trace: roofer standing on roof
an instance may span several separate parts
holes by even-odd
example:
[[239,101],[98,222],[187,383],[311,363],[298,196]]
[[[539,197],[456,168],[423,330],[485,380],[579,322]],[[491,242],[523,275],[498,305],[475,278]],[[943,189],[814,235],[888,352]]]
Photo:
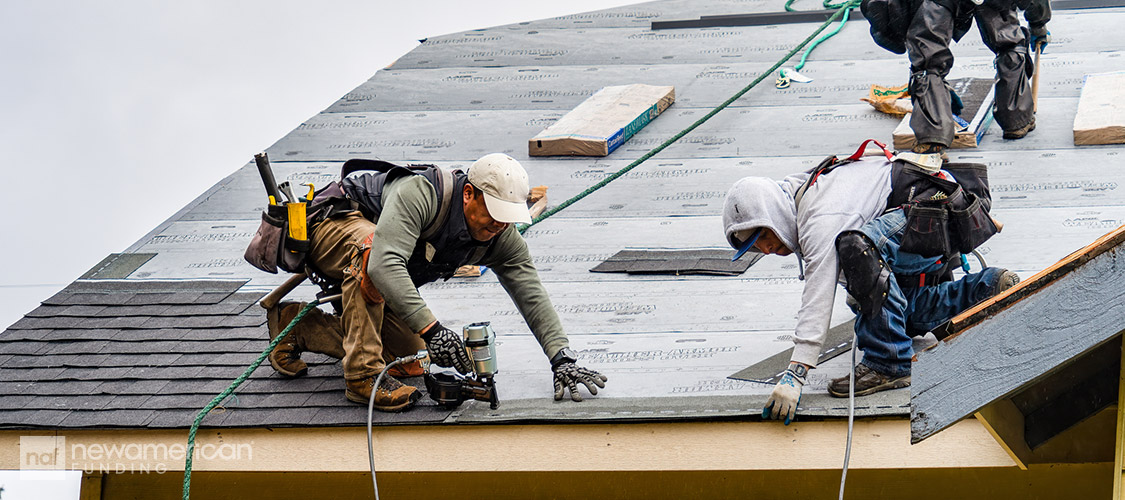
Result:
[[[780,181],[759,177],[742,178],[730,190],[724,204],[723,221],[728,242],[737,249],[784,256],[795,254],[803,271],[804,286],[794,336],[795,347],[787,370],[767,401],[763,415],[788,421],[794,417],[808,370],[815,368],[830,323],[838,280],[844,283],[856,304],[855,330],[863,357],[855,372],[856,396],[906,386],[911,382],[912,334],[922,335],[962,311],[1018,281],[1017,274],[991,267],[952,282],[929,279],[948,270],[939,257],[928,258],[899,250],[907,220],[898,206],[885,213],[892,193],[892,162],[881,156],[858,159],[818,176],[796,203],[795,195],[811,176],[808,172],[789,175]],[[834,396],[848,397],[850,380],[846,376],[832,381],[827,389]]]
[[[569,388],[573,400],[581,401],[577,386],[584,384],[593,395],[605,384],[606,376],[579,366],[558,317],[532,263],[526,244],[513,223],[531,223],[526,201],[529,193],[528,174],[515,159],[500,153],[480,157],[467,171],[446,172],[436,167],[413,169],[370,161],[390,169],[345,177],[340,184],[355,209],[328,218],[313,228],[308,261],[313,270],[342,283],[342,326],[296,328],[270,355],[271,365],[288,376],[302,376],[307,368],[298,356],[306,349],[343,359],[347,400],[367,404],[375,378],[391,359],[428,349],[432,363],[469,374],[472,369],[461,336],[439,322],[416,288],[440,278],[449,279],[458,267],[468,264],[486,265],[495,272],[549,358],[554,372],[555,400],[561,399]],[[420,396],[416,389],[393,378],[393,368],[375,394],[374,407],[387,412],[409,408]],[[280,330],[297,313],[295,304],[276,323]],[[408,370],[396,372],[399,376],[422,374]]]
[[[1046,26],[1051,17],[1049,0],[864,0],[860,7],[871,24],[871,36],[881,46],[897,54],[908,53],[911,69],[909,89],[913,105],[910,123],[917,142],[913,149],[917,153],[940,153],[951,145],[958,125],[953,120],[955,100],[945,79],[954,64],[950,43],[961,39],[975,19],[984,43],[996,56],[994,60],[997,76],[995,87],[994,117],[1003,130],[1005,139],[1020,139],[1035,128],[1030,79],[1035,68],[1029,54],[1029,47],[1045,47],[1051,38]],[[1030,29],[1021,27],[1016,9],[1023,9]]]

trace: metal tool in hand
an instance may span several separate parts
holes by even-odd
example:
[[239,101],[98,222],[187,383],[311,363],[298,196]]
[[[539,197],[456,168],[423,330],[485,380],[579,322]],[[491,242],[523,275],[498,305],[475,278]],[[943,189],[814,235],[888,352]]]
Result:
[[456,408],[465,401],[471,399],[489,402],[491,409],[496,409],[499,405],[494,376],[497,372],[495,345],[496,335],[489,322],[482,322],[464,326],[463,331],[465,347],[472,362],[473,374],[463,376],[446,373],[425,373],[425,382],[430,398],[446,408]]

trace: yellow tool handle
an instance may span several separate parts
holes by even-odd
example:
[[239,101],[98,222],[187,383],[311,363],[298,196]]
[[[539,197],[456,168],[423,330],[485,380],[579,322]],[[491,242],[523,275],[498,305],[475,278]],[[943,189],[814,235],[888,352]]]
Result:
[[306,201],[309,202],[313,201],[315,191],[313,183],[302,183],[301,186],[308,186],[308,191],[305,197]]
[[302,241],[307,241],[306,212],[306,204],[302,202],[291,202],[286,204],[289,224],[289,237],[295,240]]
[[277,205],[276,199],[273,195],[269,195],[268,197],[270,206],[271,205]]

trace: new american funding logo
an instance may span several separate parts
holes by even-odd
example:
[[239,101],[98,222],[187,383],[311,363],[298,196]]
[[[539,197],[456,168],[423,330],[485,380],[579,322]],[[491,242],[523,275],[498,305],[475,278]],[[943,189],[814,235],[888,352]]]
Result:
[[[19,463],[21,471],[62,471],[66,470],[107,473],[153,473],[162,474],[170,470],[183,470],[188,446],[184,443],[171,444],[146,442],[127,442],[121,441],[105,442],[68,440],[63,436],[20,436]],[[196,443],[193,454],[193,462],[208,461],[247,461],[253,459],[253,448],[251,443]],[[53,476],[42,476],[46,479]]]

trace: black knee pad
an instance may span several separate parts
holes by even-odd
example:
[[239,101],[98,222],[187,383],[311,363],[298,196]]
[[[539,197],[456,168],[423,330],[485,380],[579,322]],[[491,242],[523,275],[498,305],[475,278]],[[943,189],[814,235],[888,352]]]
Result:
[[860,313],[868,317],[877,314],[885,302],[892,276],[889,266],[883,261],[879,252],[867,236],[857,231],[846,231],[837,236],[836,245],[839,265],[847,282],[846,289],[859,305]]

